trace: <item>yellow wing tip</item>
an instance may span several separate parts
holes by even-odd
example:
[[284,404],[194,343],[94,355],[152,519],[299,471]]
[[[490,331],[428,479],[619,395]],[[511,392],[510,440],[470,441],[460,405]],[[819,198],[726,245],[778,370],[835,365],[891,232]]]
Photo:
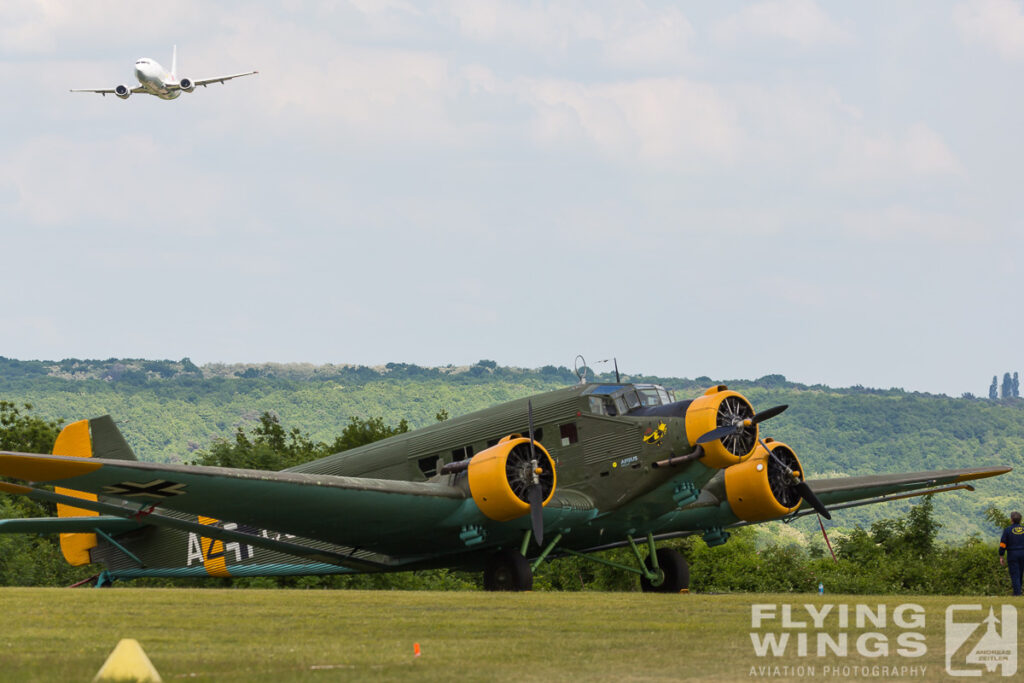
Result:
[[17,495],[23,495],[31,492],[33,488],[4,482],[0,482],[0,492]]
[[1002,475],[1012,471],[1012,467],[1006,466],[1000,466],[996,467],[984,468],[977,471],[969,472],[958,476],[955,481],[959,482],[979,479]]
[[0,456],[0,475],[26,481],[37,482],[43,482],[68,479],[93,472],[102,467],[101,463],[94,462],[86,458],[3,452]]

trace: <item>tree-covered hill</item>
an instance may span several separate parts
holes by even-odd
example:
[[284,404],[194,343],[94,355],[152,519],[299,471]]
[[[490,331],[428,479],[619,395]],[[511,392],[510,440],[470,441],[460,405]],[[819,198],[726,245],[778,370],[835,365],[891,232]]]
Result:
[[[552,365],[537,370],[503,367],[486,360],[472,366],[433,368],[397,363],[375,368],[350,365],[270,364],[196,365],[189,361],[154,361],[138,359],[23,361],[0,358],[0,400],[32,404],[38,416],[65,422],[108,413],[113,415],[142,460],[187,461],[218,439],[232,437],[238,427],[252,427],[265,410],[277,414],[285,428],[297,428],[316,441],[333,442],[351,418],[380,418],[392,425],[405,418],[413,429],[432,423],[441,410],[453,416],[578,381],[573,371]],[[746,394],[758,410],[786,402],[790,410],[765,425],[765,432],[795,448],[810,478],[1003,464],[1016,467],[1010,475],[978,482],[977,492],[942,495],[935,500],[936,519],[944,525],[941,538],[960,537],[976,531],[990,536],[995,530],[984,520],[984,511],[992,504],[1004,510],[1024,507],[1024,401],[1013,397],[997,400],[939,396],[893,390],[796,385],[775,374],[755,380],[714,380],[710,378],[622,377],[637,381],[656,381],[676,390],[679,398],[696,395],[712,384],[724,383]],[[905,512],[905,502],[839,512],[835,523],[844,528]],[[605,374],[595,379],[609,381],[615,378]],[[797,525],[808,531],[810,520]]]

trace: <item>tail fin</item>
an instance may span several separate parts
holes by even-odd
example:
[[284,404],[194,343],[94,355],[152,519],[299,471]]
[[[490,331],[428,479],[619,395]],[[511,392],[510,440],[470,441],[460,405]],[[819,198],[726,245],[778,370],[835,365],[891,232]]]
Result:
[[[71,423],[63,428],[54,445],[53,454],[77,457],[96,457],[126,460],[137,459],[110,416],[103,417]],[[91,563],[89,550],[97,545],[96,533],[61,533],[60,538],[61,551],[70,565],[77,566]],[[97,512],[63,504],[57,504],[58,517],[87,517],[98,516]],[[97,501],[97,495],[55,486],[55,492],[85,500]]]
[[171,74],[172,80],[177,80],[176,57],[176,44],[172,49]]

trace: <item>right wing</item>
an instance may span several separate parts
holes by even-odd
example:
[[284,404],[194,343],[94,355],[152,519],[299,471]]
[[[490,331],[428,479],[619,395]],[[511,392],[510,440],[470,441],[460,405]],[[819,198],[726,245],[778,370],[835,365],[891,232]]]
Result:
[[[116,94],[116,90],[112,88],[110,89],[71,89],[70,92],[80,92],[97,93],[104,96],[107,94]],[[145,92],[145,90],[140,86],[129,90],[130,93],[136,94]]]

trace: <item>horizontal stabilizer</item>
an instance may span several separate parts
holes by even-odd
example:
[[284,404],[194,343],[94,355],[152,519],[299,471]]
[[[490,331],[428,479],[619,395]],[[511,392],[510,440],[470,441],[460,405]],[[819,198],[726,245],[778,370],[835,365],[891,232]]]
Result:
[[0,533],[25,533],[44,534],[67,533],[94,533],[98,530],[107,534],[114,535],[137,529],[143,526],[132,520],[111,516],[91,516],[83,517],[28,518],[24,519],[0,519]]
[[[83,518],[89,520],[108,519],[129,524],[131,529],[141,526],[159,526],[195,533],[205,537],[227,542],[243,543],[321,563],[365,571],[378,571],[396,563],[390,557],[353,548],[337,549],[303,544],[298,540],[276,540],[267,536],[230,529],[215,523],[210,524],[177,516],[172,516],[150,511],[135,518],[140,513],[118,505],[98,500],[80,503],[103,516]],[[34,500],[62,504],[72,497],[53,492],[0,481],[0,492],[26,496]],[[22,532],[35,531],[26,527],[7,530]],[[32,519],[20,520],[5,520],[11,522],[33,522],[39,520]],[[66,521],[56,517],[59,522]]]

